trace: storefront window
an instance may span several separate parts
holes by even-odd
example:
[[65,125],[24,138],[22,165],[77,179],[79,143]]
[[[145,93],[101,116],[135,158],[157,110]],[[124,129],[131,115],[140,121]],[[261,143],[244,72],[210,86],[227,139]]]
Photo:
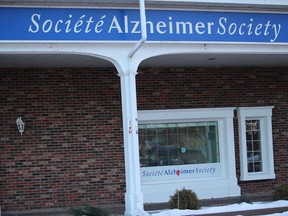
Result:
[[138,110],[138,119],[139,150],[141,169],[140,167],[141,186],[145,197],[149,199],[149,203],[156,200],[166,202],[168,197],[179,188],[193,188],[197,194],[201,194],[202,197],[211,197],[211,191],[219,197],[232,196],[240,196],[240,189],[237,183],[235,159],[233,120],[235,107],[225,107],[221,108],[180,109],[154,110]]
[[165,123],[145,124],[140,124],[139,127],[140,157],[140,163],[142,167],[144,167],[178,165],[194,164],[215,163],[220,162],[219,149],[218,126],[218,121],[206,121],[202,122]]

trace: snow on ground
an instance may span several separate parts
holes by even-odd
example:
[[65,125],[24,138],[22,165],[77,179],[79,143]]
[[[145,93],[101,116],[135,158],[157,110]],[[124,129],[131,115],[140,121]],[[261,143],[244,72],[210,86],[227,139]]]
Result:
[[[279,200],[281,201],[267,202],[256,202],[251,204],[247,203],[243,203],[227,205],[223,206],[211,207],[202,207],[201,209],[197,210],[180,210],[176,209],[170,210],[165,210],[154,212],[152,212],[151,216],[176,216],[193,215],[197,215],[202,214],[228,212],[232,212],[250,210],[265,209],[269,208],[288,207],[288,201]],[[288,215],[288,212],[282,212],[284,213],[279,213],[271,214],[268,216],[283,216]]]

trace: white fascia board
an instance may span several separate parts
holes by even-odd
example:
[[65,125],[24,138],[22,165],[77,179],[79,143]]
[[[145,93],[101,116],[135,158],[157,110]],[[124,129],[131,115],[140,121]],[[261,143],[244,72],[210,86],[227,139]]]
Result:
[[268,6],[283,6],[288,5],[288,1],[286,0],[146,0],[146,2],[159,2],[165,3],[163,2],[180,3],[188,3],[205,4],[209,3],[210,4],[227,4],[236,5],[234,4],[243,5],[249,5]]
[[138,110],[138,120],[140,123],[144,123],[149,122],[149,123],[156,122],[168,122],[188,120],[200,121],[208,118],[212,119],[233,118],[236,107],[224,107],[222,108],[215,108],[185,109],[178,109],[156,110]]

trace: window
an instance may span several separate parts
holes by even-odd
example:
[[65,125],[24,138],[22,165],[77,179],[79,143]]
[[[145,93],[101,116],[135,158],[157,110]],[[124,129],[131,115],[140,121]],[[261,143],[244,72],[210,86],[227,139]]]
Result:
[[246,138],[247,158],[248,158],[247,165],[248,173],[258,172],[262,172],[263,170],[261,142],[261,141],[260,120],[250,119],[245,121],[246,131]]
[[140,159],[140,163],[142,167],[176,165],[192,164],[213,163],[220,162],[219,154],[218,121],[202,121],[200,122],[187,122],[177,123],[139,124]]
[[240,152],[240,168],[241,174],[240,179],[244,181],[255,180],[267,179],[271,179],[275,178],[274,170],[273,153],[272,130],[272,123],[271,119],[273,107],[245,107],[237,109],[238,117],[239,138]]
[[240,188],[237,184],[235,157],[234,131],[233,122],[235,107],[225,107],[221,108],[183,109],[155,110],[148,110],[138,111],[138,132],[139,138],[140,170],[141,184],[145,202],[167,202],[167,198],[179,188],[191,188],[203,199],[210,198],[236,196],[240,196]]

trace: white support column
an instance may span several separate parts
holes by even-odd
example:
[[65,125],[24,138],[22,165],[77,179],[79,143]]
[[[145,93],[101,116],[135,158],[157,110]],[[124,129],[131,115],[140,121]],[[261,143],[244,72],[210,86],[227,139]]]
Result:
[[136,73],[137,67],[132,68],[130,66],[127,71],[119,72],[121,83],[122,110],[124,142],[125,160],[126,189],[125,200],[125,216],[150,215],[144,211],[143,204],[143,195],[141,189],[140,171],[139,152],[138,130],[137,113],[136,79]]

